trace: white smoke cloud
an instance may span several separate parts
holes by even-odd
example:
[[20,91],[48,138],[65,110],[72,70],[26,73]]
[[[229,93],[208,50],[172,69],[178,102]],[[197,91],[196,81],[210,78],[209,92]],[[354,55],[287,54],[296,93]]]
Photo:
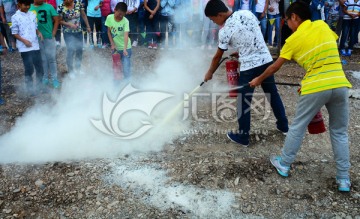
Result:
[[[112,69],[103,64],[99,63],[94,67],[85,67],[86,75],[71,79],[65,78],[60,93],[53,95],[53,101],[44,104],[38,103],[29,109],[22,117],[17,119],[15,126],[7,133],[0,137],[0,163],[17,162],[35,162],[60,161],[76,159],[113,157],[121,153],[130,153],[134,151],[144,152],[161,150],[167,142],[181,135],[181,130],[188,128],[188,121],[181,121],[182,105],[172,117],[167,115],[182,102],[184,93],[189,93],[200,84],[210,61],[194,51],[190,56],[188,52],[186,57],[166,54],[159,60],[154,73],[142,73],[142,77],[133,77],[139,79],[134,81],[134,88],[143,91],[156,91],[169,93],[174,96],[159,103],[154,109],[150,118],[142,112],[133,112],[120,117],[120,127],[128,131],[136,129],[141,125],[141,120],[151,121],[153,127],[142,136],[131,140],[124,140],[105,135],[92,125],[91,119],[102,119],[102,100],[105,92],[113,102],[119,93],[119,87],[114,86],[112,78]],[[212,87],[208,85],[202,88],[202,92]],[[144,99],[141,104],[146,104],[149,99]],[[137,65],[137,60],[133,60],[133,64]],[[169,120],[164,123],[164,117]],[[94,60],[99,58],[93,55]]]

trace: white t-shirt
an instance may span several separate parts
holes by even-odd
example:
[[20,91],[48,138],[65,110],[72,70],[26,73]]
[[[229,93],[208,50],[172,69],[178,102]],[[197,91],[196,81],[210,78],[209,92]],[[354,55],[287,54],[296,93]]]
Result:
[[265,5],[265,1],[267,0],[258,0],[256,5],[255,8],[256,12],[261,13],[264,11]]
[[37,28],[37,24],[36,15],[33,13],[29,11],[26,13],[22,12],[18,9],[14,15],[13,15],[11,20],[12,24],[11,28],[12,34],[17,34],[21,36],[23,38],[31,42],[33,46],[29,47],[25,47],[27,46],[22,42],[18,40],[16,40],[16,45],[19,50],[19,52],[26,52],[35,50],[39,50],[39,43],[38,38],[36,32]]
[[226,21],[223,28],[220,29],[219,34],[219,43],[218,47],[223,50],[227,50],[229,46],[238,49],[240,66],[240,71],[245,71],[257,67],[261,66],[268,63],[272,61],[272,58],[270,53],[263,38],[258,22],[258,20],[252,12],[244,10],[240,10],[233,13]]
[[250,6],[249,1],[251,0],[241,0],[242,2],[241,10],[250,10]]

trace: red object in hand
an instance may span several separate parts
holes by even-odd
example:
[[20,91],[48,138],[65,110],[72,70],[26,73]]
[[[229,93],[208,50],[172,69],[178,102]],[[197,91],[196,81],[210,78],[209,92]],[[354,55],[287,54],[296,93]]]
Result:
[[308,130],[310,134],[319,134],[325,132],[326,130],[323,118],[320,110],[314,117],[311,121],[308,126]]
[[122,68],[121,58],[120,54],[116,51],[114,51],[112,55],[113,66],[113,70],[114,78],[115,80],[119,80],[123,79],[123,75]]
[[226,62],[226,70],[228,83],[230,87],[229,96],[230,97],[237,97],[237,89],[230,89],[238,86],[238,82],[239,78],[238,68],[239,64],[237,60],[231,60]]

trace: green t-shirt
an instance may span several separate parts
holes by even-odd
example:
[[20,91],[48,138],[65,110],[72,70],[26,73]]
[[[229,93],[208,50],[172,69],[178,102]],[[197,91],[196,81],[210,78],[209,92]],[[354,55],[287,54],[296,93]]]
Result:
[[29,11],[33,12],[36,16],[37,17],[38,29],[42,34],[44,38],[50,39],[52,38],[53,24],[53,17],[58,15],[56,11],[52,5],[45,3],[43,3],[43,4],[39,6],[34,6],[32,3]]
[[[124,34],[125,32],[129,32],[129,22],[127,18],[123,17],[121,21],[116,21],[114,17],[114,14],[109,14],[111,15],[108,15],[106,20],[105,23],[105,27],[106,25],[109,29],[110,27],[112,37],[117,48],[117,50],[123,50],[124,48]],[[129,37],[128,40],[128,44],[126,48],[129,49],[131,48],[131,41]]]

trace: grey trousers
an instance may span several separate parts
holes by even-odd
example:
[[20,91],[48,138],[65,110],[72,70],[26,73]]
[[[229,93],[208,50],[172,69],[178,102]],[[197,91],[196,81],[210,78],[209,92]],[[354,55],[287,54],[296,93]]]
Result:
[[55,39],[53,38],[51,39],[44,39],[43,41],[39,41],[40,45],[40,49],[42,62],[43,66],[44,74],[43,78],[48,80],[49,76],[49,71],[51,74],[51,79],[53,80],[57,80],[57,73],[56,54],[56,46]]
[[300,96],[297,105],[295,117],[289,129],[282,152],[282,164],[290,166],[294,161],[297,153],[300,148],[308,125],[312,119],[321,108],[321,107],[325,105],[329,114],[329,129],[332,147],[337,171],[336,176],[339,178],[349,178],[350,159],[349,156],[348,131],[349,113],[348,90],[347,86],[342,88],[339,88],[306,95]]

